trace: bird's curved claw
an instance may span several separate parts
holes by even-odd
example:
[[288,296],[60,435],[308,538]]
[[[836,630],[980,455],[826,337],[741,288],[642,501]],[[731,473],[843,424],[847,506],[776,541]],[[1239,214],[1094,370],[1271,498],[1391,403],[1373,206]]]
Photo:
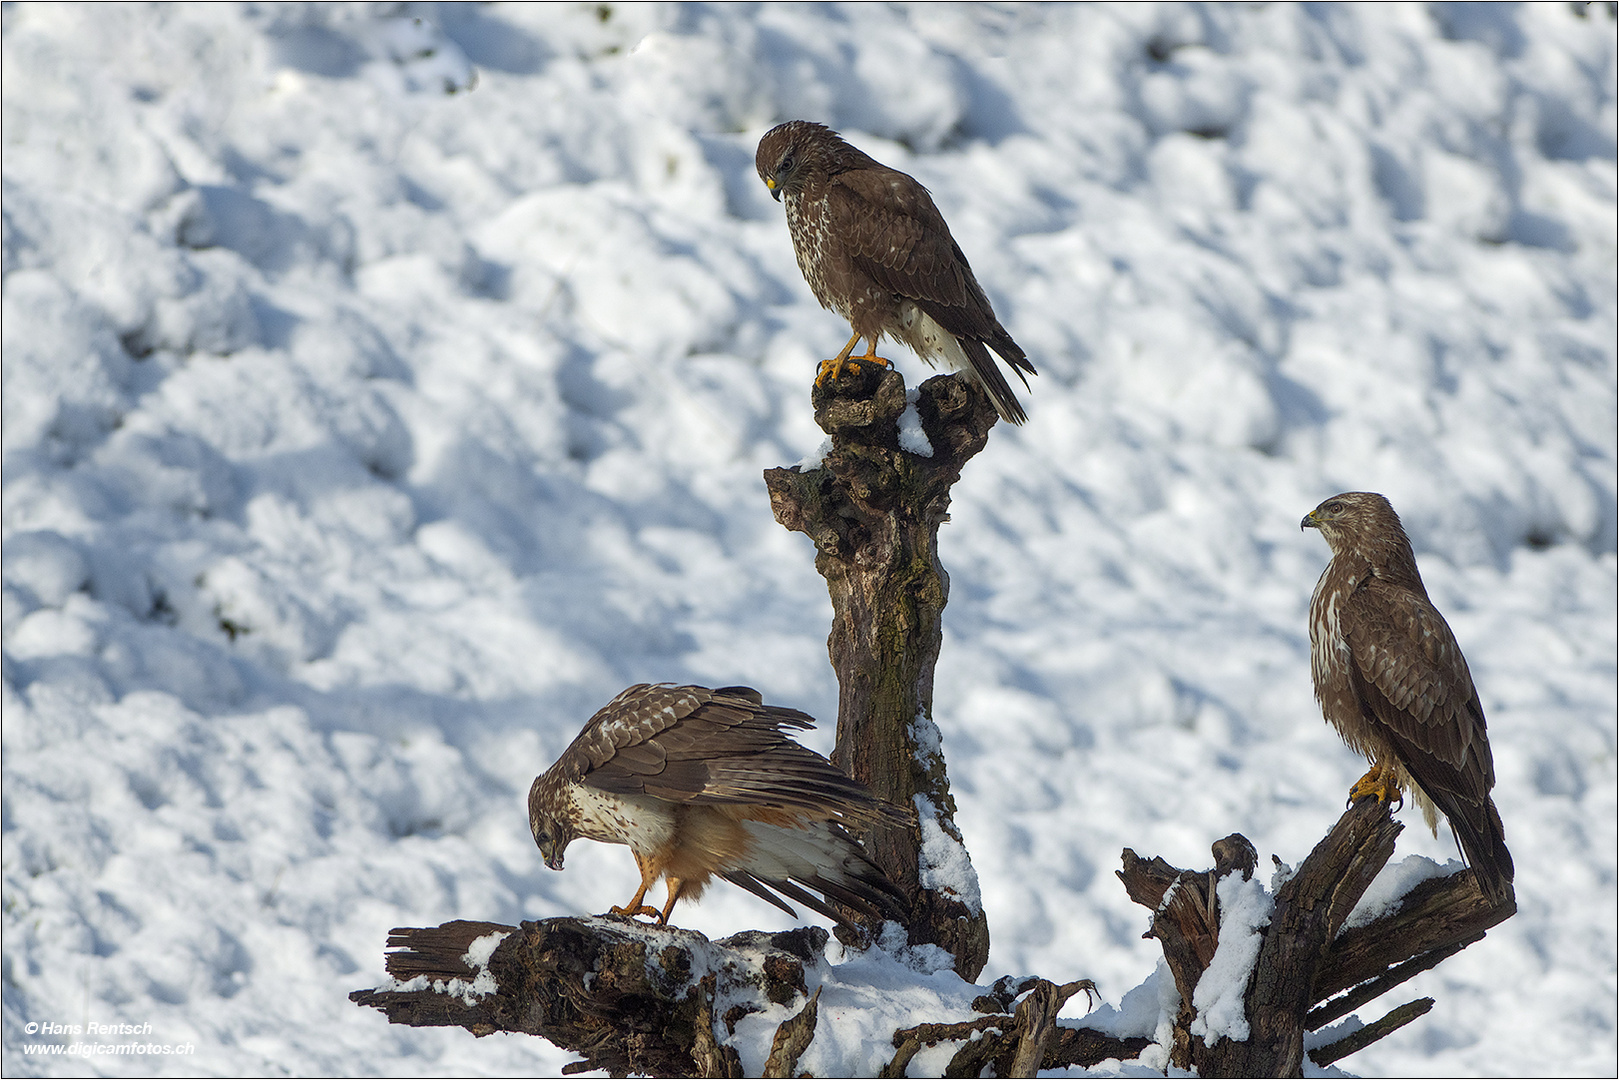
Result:
[[835,380],[840,377],[845,365],[873,364],[892,370],[892,362],[876,354],[876,341],[869,341],[867,353],[858,357],[851,355],[853,348],[860,342],[862,335],[857,331],[835,357],[821,362],[814,382],[817,387],[823,386],[828,379]]
[[632,919],[644,915],[652,918],[662,923],[661,912],[657,909],[646,905],[642,905],[632,908],[615,905],[610,908],[610,914],[623,916]]
[[816,386],[823,386],[828,380],[835,381],[840,377],[845,367],[857,367],[862,363],[874,364],[886,369],[892,369],[892,361],[873,354],[865,356],[842,356],[822,361],[819,366],[815,381]]
[[1396,781],[1388,772],[1379,766],[1375,766],[1351,787],[1346,805],[1351,806],[1360,799],[1373,795],[1382,803],[1392,803],[1395,810],[1403,806],[1403,792]]

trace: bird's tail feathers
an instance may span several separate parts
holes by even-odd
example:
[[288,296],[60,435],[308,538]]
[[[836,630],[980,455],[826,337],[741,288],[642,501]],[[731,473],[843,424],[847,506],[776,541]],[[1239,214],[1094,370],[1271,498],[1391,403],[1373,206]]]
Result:
[[[1026,422],[1027,416],[988,348],[983,342],[965,337],[960,344],[970,363],[970,373],[991,399],[999,416],[1012,425],[1020,425]],[[1027,379],[1022,369],[1034,372],[1014,343],[1011,347],[1015,354],[1010,355],[998,349],[1028,389]]]
[[1513,897],[1514,864],[1504,840],[1504,827],[1493,801],[1486,797],[1482,804],[1472,803],[1446,814],[1481,891],[1491,903],[1498,906]]
[[[904,896],[847,831],[834,822],[817,821],[802,827],[785,827],[751,820],[744,825],[754,839],[745,865],[723,875],[729,880],[762,897],[767,887],[847,926],[848,920],[831,906],[832,901],[869,916],[906,920],[910,907]],[[824,894],[826,902],[812,895],[804,886]],[[786,906],[774,897],[764,897],[780,908]]]

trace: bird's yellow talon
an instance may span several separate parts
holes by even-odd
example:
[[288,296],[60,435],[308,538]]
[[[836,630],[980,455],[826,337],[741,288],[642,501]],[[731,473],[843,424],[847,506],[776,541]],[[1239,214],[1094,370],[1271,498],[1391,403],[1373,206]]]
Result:
[[857,366],[862,363],[868,363],[880,366],[886,369],[892,369],[892,361],[877,355],[875,342],[871,342],[865,355],[857,356],[850,355],[854,346],[860,341],[860,334],[855,334],[837,356],[821,362],[814,382],[817,387],[824,385],[827,380],[835,381],[840,377],[845,366]]
[[1367,796],[1375,796],[1381,803],[1393,803],[1397,806],[1403,805],[1403,793],[1394,778],[1380,766],[1374,765],[1351,789],[1349,796],[1349,805]]
[[815,381],[817,387],[824,386],[828,380],[836,382],[846,364],[855,362],[845,357],[840,357],[822,361],[818,369]]

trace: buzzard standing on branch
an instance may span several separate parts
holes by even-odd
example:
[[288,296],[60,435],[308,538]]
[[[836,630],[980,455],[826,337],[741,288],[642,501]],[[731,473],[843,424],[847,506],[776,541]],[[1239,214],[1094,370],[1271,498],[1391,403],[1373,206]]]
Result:
[[[822,364],[816,383],[838,377],[845,363],[889,363],[876,355],[877,342],[885,335],[901,340],[931,365],[940,358],[951,370],[964,373],[988,393],[1000,417],[1021,425],[1027,417],[989,351],[994,350],[1028,387],[1026,374],[1036,374],[1023,351],[1001,325],[926,188],[909,175],[880,164],[823,125],[794,120],[774,128],[761,139],[756,156],[757,171],[778,202],[785,196],[786,217],[800,269],[820,303],[848,320],[854,334],[835,358]],[[862,338],[870,342],[865,356],[849,355]]]
[[1385,802],[1409,790],[1431,828],[1437,828],[1436,810],[1448,818],[1484,895],[1497,905],[1511,897],[1514,866],[1504,840],[1503,823],[1489,795],[1495,777],[1484,715],[1465,660],[1449,627],[1429,599],[1398,516],[1383,495],[1349,491],[1326,500],[1304,518],[1300,526],[1319,529],[1334,554],[1318,582],[1310,606],[1311,667],[1315,693],[1325,715],[1352,748],[1370,757],[1373,768],[1351,789],[1351,801],[1373,794]]
[[[665,924],[677,900],[697,897],[716,874],[798,917],[776,892],[840,922],[847,921],[827,900],[869,915],[903,919],[910,905],[845,828],[882,822],[907,823],[907,814],[885,803],[819,755],[794,742],[782,729],[814,727],[814,719],[796,710],[766,705],[754,689],[639,684],[628,688],[595,714],[553,766],[534,781],[529,796],[530,829],[548,867],[561,871],[566,846],[577,837],[630,846],[642,876],[635,897],[612,913],[650,916]],[[642,905],[648,890],[659,878],[667,878],[668,898],[662,910]],[[825,902],[801,886],[824,893]]]

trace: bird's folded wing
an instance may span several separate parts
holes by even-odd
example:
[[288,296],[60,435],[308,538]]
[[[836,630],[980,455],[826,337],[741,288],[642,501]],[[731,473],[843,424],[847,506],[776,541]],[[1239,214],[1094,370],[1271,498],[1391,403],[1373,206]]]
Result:
[[976,285],[969,285],[965,261],[936,210],[931,213],[937,224],[889,205],[869,201],[851,187],[836,182],[828,188],[827,209],[831,234],[838,237],[856,266],[889,292],[915,300],[925,300],[948,308],[975,307]]
[[1473,741],[1483,736],[1484,723],[1468,669],[1447,623],[1424,597],[1405,588],[1373,581],[1351,595],[1340,616],[1350,646],[1356,681],[1369,708],[1393,733],[1425,753],[1456,767],[1465,764]]

